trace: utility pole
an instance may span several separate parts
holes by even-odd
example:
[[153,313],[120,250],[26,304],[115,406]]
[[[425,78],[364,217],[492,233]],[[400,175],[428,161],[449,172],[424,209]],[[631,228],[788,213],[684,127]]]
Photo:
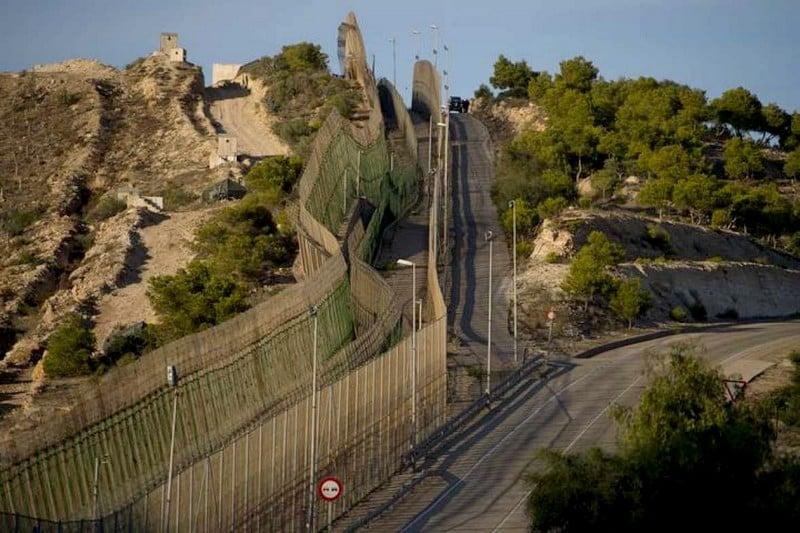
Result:
[[433,112],[431,109],[429,120],[429,131],[428,164],[428,172],[430,173],[432,169],[432,145],[433,123]]
[[417,321],[416,312],[416,276],[415,271],[416,265],[411,261],[404,259],[398,259],[396,263],[400,266],[412,268],[412,351],[411,372],[411,410],[412,428],[411,443],[410,447],[412,452],[416,449],[416,415],[417,393],[416,383],[417,371],[417,358],[416,325]]
[[430,29],[432,30],[433,40],[432,52],[434,60],[434,67],[438,66],[438,49],[437,51],[438,43],[438,28],[435,24],[431,24]]
[[487,338],[487,358],[486,369],[487,373],[486,380],[486,399],[488,403],[489,401],[491,389],[491,354],[492,312],[492,269],[493,247],[493,235],[492,231],[486,231],[485,238],[489,245],[489,253],[488,302],[488,315]]
[[388,40],[391,42],[392,46],[393,70],[393,84],[397,89],[396,72],[396,39],[397,38],[393,37]]
[[444,106],[446,115],[445,122],[445,145],[444,168],[443,191],[443,224],[444,228],[443,243],[443,248],[445,255],[447,252],[448,228],[448,177],[449,155],[449,124],[450,120],[449,103],[449,82],[450,58],[448,45],[444,45],[444,49],[446,54],[446,61],[444,73],[445,83],[444,82],[445,94]]
[[167,482],[165,503],[162,507],[162,531],[168,532],[169,528],[169,523],[171,496],[171,490],[173,475],[174,460],[175,440],[178,400],[178,374],[175,366],[169,365],[167,368],[167,381],[169,386],[174,389],[172,415],[168,478]]
[[513,334],[514,340],[513,345],[514,361],[515,365],[518,361],[517,335],[518,331],[517,326],[517,246],[516,219],[516,201],[512,200],[507,204],[512,210],[512,246],[513,268]]
[[418,30],[412,30],[412,35],[416,38],[417,44],[415,52],[415,60],[418,61],[420,60],[420,57],[422,45],[422,33]]
[[310,458],[309,471],[309,496],[308,513],[306,529],[310,531],[314,531],[314,514],[315,492],[316,464],[317,417],[317,344],[318,322],[318,309],[316,305],[309,308],[309,314],[313,321],[313,344],[312,367],[312,397]]

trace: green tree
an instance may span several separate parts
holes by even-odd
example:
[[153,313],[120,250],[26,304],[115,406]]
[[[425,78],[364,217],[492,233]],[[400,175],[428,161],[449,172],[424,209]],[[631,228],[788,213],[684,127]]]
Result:
[[729,89],[711,103],[719,123],[731,126],[740,138],[747,131],[759,130],[763,125],[762,105],[758,98],[748,90],[740,87],[733,89]]
[[603,200],[612,195],[621,183],[621,170],[613,159],[607,159],[604,168],[593,173],[590,178],[592,187],[601,193]]
[[545,97],[547,93],[553,86],[553,80],[551,75],[547,72],[540,72],[535,74],[529,83],[528,88],[528,98],[537,103],[542,101]]
[[490,102],[493,100],[494,96],[489,86],[485,84],[481,84],[478,89],[474,93],[474,98],[481,98],[485,99]]
[[646,181],[642,187],[638,195],[638,200],[642,205],[654,207],[659,210],[659,218],[662,218],[664,210],[668,210],[672,204],[672,196],[675,185],[675,181],[670,178],[654,178]]
[[800,148],[796,148],[796,149],[789,153],[786,161],[784,165],[784,171],[787,176],[791,178],[796,178],[800,176]]
[[639,278],[631,278],[625,280],[620,283],[610,301],[610,307],[619,317],[627,321],[629,330],[631,328],[634,320],[647,310],[652,302],[652,296],[650,292],[642,288]]
[[587,95],[571,89],[548,93],[545,103],[549,118],[547,135],[556,142],[560,142],[570,161],[575,167],[575,177],[576,181],[582,176],[584,160],[594,157],[601,133],[601,129],[594,124],[594,118]]
[[582,56],[578,56],[574,58],[560,62],[560,71],[556,78],[556,83],[563,84],[566,88],[576,90],[580,92],[587,92],[591,89],[592,83],[597,77],[599,70],[594,66],[592,62],[587,60]]
[[571,262],[569,271],[562,284],[562,288],[568,295],[583,299],[585,310],[596,294],[609,294],[615,286],[615,281],[608,271],[609,267],[621,261],[624,256],[624,249],[617,243],[610,241],[604,233],[597,231],[593,231],[588,236],[587,243],[583,245]]
[[568,205],[568,201],[562,196],[548,197],[537,205],[537,212],[540,219],[544,219],[557,217]]
[[640,157],[640,166],[644,167],[650,174],[658,178],[665,178],[673,180],[682,179],[689,175],[692,170],[692,161],[690,156],[686,150],[678,145],[668,145],[655,150],[643,153]]
[[[536,210],[532,208],[530,204],[525,200],[521,198],[515,199],[516,215],[516,220],[517,234],[524,237],[531,234],[539,220]],[[504,229],[510,235],[513,229],[513,220],[514,210],[508,207],[503,213],[501,221]]]
[[529,83],[535,75],[528,65],[526,61],[513,62],[508,59],[504,55],[500,55],[494,65],[494,70],[493,74],[490,78],[490,82],[495,88],[506,91],[503,93],[508,96],[526,96]]
[[784,145],[791,131],[791,116],[776,104],[771,103],[762,108],[762,118],[763,130],[762,142],[770,140],[777,139],[781,145]]
[[174,275],[154,276],[149,282],[147,293],[150,302],[160,321],[159,327],[164,340],[174,339],[218,324],[237,313],[247,309],[245,287],[233,279],[215,275],[204,262],[195,260]]
[[322,52],[321,47],[322,46],[307,42],[299,42],[301,43],[283,46],[281,52],[275,59],[275,65],[277,69],[284,69],[294,73],[302,71],[312,71],[327,70],[328,56]]
[[611,411],[619,427],[619,452],[610,455],[597,450],[575,455],[550,453],[545,455],[547,469],[530,477],[532,488],[528,503],[533,531],[673,531],[687,528],[687,516],[691,518],[691,530],[737,530],[761,527],[770,530],[800,515],[797,484],[800,480],[800,462],[796,459],[776,459],[773,453],[774,434],[768,413],[748,402],[729,402],[720,373],[693,356],[691,348],[676,344],[667,356],[655,360],[651,366],[648,385],[636,407],[628,409],[615,406]]
[[750,178],[764,171],[763,157],[758,147],[752,141],[738,138],[732,138],[725,143],[723,154],[725,174],[732,179]]
[[47,353],[43,360],[43,367],[45,374],[51,377],[68,377],[84,375],[91,373],[93,366],[91,356],[95,348],[95,338],[93,333],[86,325],[82,318],[75,314],[71,314],[64,318],[59,326],[50,336],[47,341]]
[[701,221],[710,214],[716,205],[717,199],[717,192],[719,185],[716,179],[705,175],[692,175],[683,180],[679,180],[674,187],[672,195],[675,206],[680,209],[689,211],[691,219],[693,223]]

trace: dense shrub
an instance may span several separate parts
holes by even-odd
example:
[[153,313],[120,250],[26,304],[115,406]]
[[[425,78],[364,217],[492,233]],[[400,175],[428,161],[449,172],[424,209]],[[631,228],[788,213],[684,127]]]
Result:
[[47,343],[47,353],[43,360],[43,367],[46,374],[51,377],[70,377],[90,374],[93,370],[93,363],[91,357],[95,347],[95,337],[80,316],[73,314],[64,318],[60,325],[49,337]]
[[266,157],[251,168],[245,177],[245,182],[249,191],[258,192],[266,192],[277,189],[286,193],[290,192],[299,178],[302,170],[302,162],[300,158],[295,156],[287,157],[283,156]]
[[103,196],[98,202],[96,206],[89,212],[87,219],[92,222],[97,222],[105,220],[123,211],[127,208],[126,202],[119,200],[112,196]]
[[[532,531],[666,531],[783,530],[800,517],[800,463],[796,455],[776,453],[776,434],[771,422],[777,412],[768,405],[729,401],[721,374],[694,356],[689,348],[678,345],[665,357],[657,359],[638,405],[632,408],[613,407],[611,412],[619,427],[617,451],[610,453],[595,449],[581,453],[546,453],[543,458],[546,466],[530,477],[531,489],[528,505]],[[800,390],[797,369],[792,391]],[[800,397],[790,392],[786,397]]]
[[707,318],[707,313],[706,309],[704,305],[700,300],[697,300],[688,306],[690,314],[695,321],[705,321]]
[[233,315],[246,309],[246,292],[244,286],[230,278],[217,275],[203,262],[194,260],[174,275],[155,276],[150,280],[147,292],[150,302],[160,321],[158,328],[161,342],[179,337],[202,330],[220,323]]
[[153,327],[143,322],[139,322],[125,327],[118,327],[114,329],[105,342],[103,346],[104,363],[108,365],[117,364],[121,361],[127,361],[134,360],[144,353],[153,349],[157,346],[157,337]]
[[610,301],[610,307],[619,317],[627,322],[629,330],[631,328],[634,320],[640,316],[649,308],[652,303],[652,296],[650,292],[642,288],[639,278],[632,278],[621,281]]
[[609,267],[621,261],[624,256],[624,249],[617,243],[610,241],[604,233],[598,231],[594,231],[589,234],[587,243],[580,249],[571,262],[569,271],[562,284],[562,289],[569,295],[582,299],[586,308],[595,295],[610,296],[616,288],[617,282],[608,271]]
[[38,208],[23,210],[11,208],[0,212],[0,229],[12,236],[17,236],[22,234],[25,229],[40,219],[44,213],[44,209]]
[[683,322],[687,320],[688,314],[685,308],[681,306],[676,306],[670,310],[670,318],[675,321],[679,322]]
[[268,269],[287,264],[291,259],[293,244],[290,237],[279,231],[273,219],[272,213],[261,196],[256,194],[247,196],[239,202],[223,210],[197,230],[193,246],[199,258],[205,260],[211,270],[222,276],[234,277],[244,282],[255,282]]
[[644,240],[652,246],[667,255],[671,254],[673,250],[672,249],[671,241],[669,233],[662,227],[651,223],[647,228]]

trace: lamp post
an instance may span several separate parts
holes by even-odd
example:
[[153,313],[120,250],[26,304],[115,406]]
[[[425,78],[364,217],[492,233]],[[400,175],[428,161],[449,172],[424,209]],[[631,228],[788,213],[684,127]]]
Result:
[[433,110],[431,110],[429,118],[429,131],[428,154],[428,172],[430,173],[432,169],[432,146],[433,124]]
[[397,259],[397,265],[412,268],[412,352],[411,373],[411,408],[412,428],[411,443],[410,448],[413,453],[416,443],[416,402],[417,392],[416,387],[417,367],[416,323],[417,322],[416,313],[416,276],[415,272],[416,266],[414,262],[404,259]]
[[166,368],[168,385],[174,389],[171,428],[171,434],[169,458],[169,466],[165,500],[162,506],[162,531],[168,532],[169,528],[169,523],[171,496],[171,490],[173,474],[175,441],[178,400],[178,373],[175,366],[170,365]]
[[311,422],[310,465],[309,463],[309,497],[308,514],[306,528],[312,532],[314,528],[315,479],[316,475],[316,451],[317,429],[317,344],[318,322],[318,310],[316,305],[310,307],[309,311],[309,315],[313,320],[313,339],[312,343],[313,347],[312,356],[312,399]]
[[430,24],[430,28],[432,31],[433,39],[432,52],[434,60],[434,67],[438,66],[438,49],[437,51],[438,43],[438,27],[434,24]]
[[[437,137],[441,140],[444,135],[445,138],[445,153],[447,153],[446,142],[446,134],[448,126],[447,121],[443,122],[437,122]],[[441,141],[437,143],[437,162],[438,160],[437,168],[441,168],[442,162],[442,143]],[[442,222],[443,226],[443,232],[446,233],[446,222],[443,218]],[[442,112],[443,112],[449,115],[445,106],[442,106]],[[443,233],[443,245],[446,245],[446,237]],[[438,238],[438,213],[437,215],[437,240]],[[444,166],[446,170],[447,164],[444,160]],[[442,134],[442,129],[446,133]],[[444,217],[446,219],[446,212]]]
[[518,333],[517,326],[517,244],[516,221],[516,201],[514,200],[508,202],[508,207],[512,209],[512,246],[513,268],[513,343],[514,363],[518,363],[517,334]]
[[105,455],[102,460],[98,455],[95,459],[95,464],[93,486],[93,515],[96,522],[99,522],[100,517],[99,514],[99,472],[101,463],[107,463],[109,459],[109,455]]
[[486,400],[489,401],[491,389],[491,349],[492,319],[492,270],[493,248],[493,232],[490,230],[485,233],[485,239],[489,246],[489,262],[488,291],[488,312],[487,335],[487,356],[486,369],[487,373],[486,380]]
[[415,61],[420,61],[420,57],[422,45],[422,33],[418,30],[412,30],[412,34],[415,38],[417,42],[415,57]]
[[393,37],[388,40],[392,45],[393,70],[393,85],[397,88],[396,75],[396,39],[397,38]]

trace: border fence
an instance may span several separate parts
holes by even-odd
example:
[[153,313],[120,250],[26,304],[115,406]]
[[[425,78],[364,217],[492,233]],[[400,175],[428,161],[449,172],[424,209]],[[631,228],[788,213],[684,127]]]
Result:
[[[365,120],[349,121],[333,111],[318,132],[299,184],[297,285],[221,325],[177,341],[148,354],[134,364],[112,370],[97,383],[87,384],[80,403],[24,442],[11,442],[0,451],[0,531],[138,531],[163,530],[221,531],[244,528],[269,531],[300,530],[309,518],[310,476],[338,475],[346,487],[342,498],[325,509],[315,507],[314,524],[325,524],[323,513],[341,514],[399,469],[415,443],[423,441],[444,423],[446,411],[446,311],[435,266],[439,176],[435,176],[429,243],[425,321],[414,337],[404,328],[394,292],[371,265],[385,225],[414,206],[419,183],[413,122],[395,89],[383,79],[380,91],[392,100],[393,127],[403,134],[406,165],[392,165],[376,83],[367,65],[363,42],[355,17],[350,13],[338,32],[344,75],[359,82],[371,111]],[[437,73],[429,68],[414,66],[427,79],[415,84],[415,95],[438,111]],[[174,404],[176,416],[174,471],[170,495],[166,491]],[[176,365],[182,377],[177,387],[168,387],[163,373],[167,365]],[[317,390],[311,388],[313,344],[321,360]],[[308,311],[314,305],[319,310],[313,320]],[[312,423],[317,427],[316,440],[311,438]],[[316,396],[317,414],[310,408]]]

